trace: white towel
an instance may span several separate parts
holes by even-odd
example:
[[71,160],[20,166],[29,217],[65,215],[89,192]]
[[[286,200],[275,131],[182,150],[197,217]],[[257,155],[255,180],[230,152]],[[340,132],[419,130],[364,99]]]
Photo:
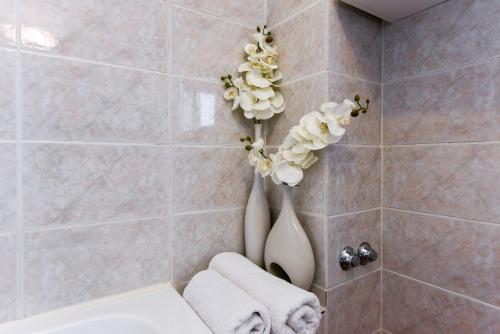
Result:
[[216,334],[269,334],[271,327],[270,316],[268,310],[261,304],[231,282],[212,270],[207,270],[198,273],[191,280],[184,291],[183,297],[203,320],[212,331]]
[[246,258],[236,253],[222,253],[215,256],[211,261],[208,268],[215,271],[228,279],[244,290],[269,309],[272,324],[271,333],[276,334],[315,334],[319,326],[321,317],[320,310],[320,304],[317,296],[270,274],[254,264]]

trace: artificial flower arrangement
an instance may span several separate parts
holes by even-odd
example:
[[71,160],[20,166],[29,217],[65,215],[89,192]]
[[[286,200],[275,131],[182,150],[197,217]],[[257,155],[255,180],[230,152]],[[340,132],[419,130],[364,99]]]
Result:
[[[257,168],[262,177],[270,176],[275,184],[285,184],[289,186],[297,186],[303,178],[305,170],[312,166],[319,159],[313,152],[324,148],[341,140],[346,131],[345,127],[350,124],[352,118],[367,112],[370,101],[366,98],[366,105],[362,106],[360,97],[356,94],[354,101],[347,99],[340,104],[333,102],[324,103],[321,107],[321,111],[313,111],[303,116],[298,124],[291,129],[277,153],[267,156],[264,152],[264,139],[254,140],[249,136],[240,139],[248,153],[249,164]],[[264,28],[257,27],[257,32],[253,36],[255,43],[245,44],[246,61],[240,65],[238,70],[242,77],[233,78],[230,74],[220,77],[225,86],[224,98],[233,102],[232,110],[242,109],[245,117],[253,120],[255,124],[260,124],[262,120],[269,119],[285,110],[285,102],[282,94],[278,91],[279,87],[277,83],[282,77],[277,61],[278,52],[276,47],[272,45],[274,39],[271,32]]]
[[285,110],[285,102],[283,96],[278,90],[277,82],[282,79],[282,75],[279,69],[277,62],[278,53],[277,48],[272,45],[274,39],[271,32],[264,26],[263,28],[257,27],[257,32],[253,34],[254,42],[246,44],[244,48],[246,56],[246,61],[238,67],[238,71],[242,76],[234,78],[229,74],[221,77],[226,89],[224,93],[224,99],[233,101],[232,111],[241,109],[247,119],[252,119],[255,124],[260,124],[262,120],[269,119]]
[[367,112],[370,102],[368,98],[364,107],[360,102],[361,98],[356,94],[353,101],[346,99],[340,104],[333,102],[324,103],[321,107],[321,111],[313,111],[304,115],[300,120],[299,124],[291,128],[283,143],[279,147],[278,152],[267,157],[264,152],[262,139],[254,142],[251,137],[241,138],[240,141],[246,143],[245,148],[248,152],[249,165],[256,166],[263,177],[270,176],[275,184],[285,184],[289,186],[295,186],[300,183],[304,175],[303,171],[312,166],[319,158],[313,153],[341,140],[346,131],[345,127],[350,124],[352,118]]

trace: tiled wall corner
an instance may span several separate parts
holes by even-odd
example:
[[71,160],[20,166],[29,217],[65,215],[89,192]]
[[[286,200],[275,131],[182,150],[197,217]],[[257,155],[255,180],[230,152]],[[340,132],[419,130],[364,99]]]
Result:
[[498,108],[498,57],[500,53],[498,16],[500,9],[498,2],[489,0],[455,0],[449,1],[396,23],[384,25],[384,67],[383,136],[385,145],[383,150],[383,217],[383,328],[394,334],[405,333],[493,333],[499,331],[499,288],[500,267],[495,259],[498,250],[500,186],[499,180],[500,144]]
[[[263,24],[265,19],[264,0],[248,1],[245,6],[228,0],[211,1],[155,0],[66,3],[57,0],[39,1],[0,0],[0,84],[0,233],[2,252],[0,284],[0,322],[16,319],[90,299],[181,278],[184,282],[192,275],[177,265],[181,259],[201,270],[206,266],[206,254],[228,250],[241,251],[243,246],[242,213],[251,179],[251,168],[242,163],[245,155],[237,139],[251,131],[250,125],[223,102],[221,85],[216,79],[225,72],[234,72],[243,55],[242,43],[250,37],[255,26]],[[179,240],[187,241],[196,236],[197,252],[188,258],[189,250],[178,249]],[[211,225],[199,217],[211,217]],[[21,32],[16,45],[16,30]]]

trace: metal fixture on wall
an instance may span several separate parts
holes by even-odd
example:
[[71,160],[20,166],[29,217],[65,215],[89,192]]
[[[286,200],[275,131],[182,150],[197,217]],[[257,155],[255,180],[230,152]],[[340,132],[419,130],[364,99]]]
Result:
[[371,246],[368,242],[362,242],[359,246],[356,253],[353,248],[349,246],[344,247],[339,257],[339,263],[342,269],[346,271],[359,265],[365,265],[370,262],[373,262],[377,260],[378,256],[377,252]]
[[377,252],[374,250],[368,242],[362,242],[359,246],[357,252],[360,262],[361,265],[365,265],[370,262],[373,262],[377,260],[378,256]]
[[359,265],[360,261],[359,256],[355,253],[353,248],[349,246],[345,247],[344,247],[340,255],[339,260],[340,265],[343,270],[346,271]]

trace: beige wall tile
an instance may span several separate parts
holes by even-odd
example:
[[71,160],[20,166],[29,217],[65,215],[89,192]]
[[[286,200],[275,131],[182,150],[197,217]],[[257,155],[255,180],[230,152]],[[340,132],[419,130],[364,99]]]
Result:
[[241,110],[231,111],[231,104],[223,99],[223,85],[219,82],[215,83],[211,82],[180,78],[172,78],[171,104],[172,134],[173,142],[176,143],[234,145],[240,144],[239,138],[249,135],[254,136],[253,121],[245,118]]
[[168,80],[166,75],[149,73],[38,56],[24,55],[22,59],[23,134],[25,139],[46,140],[70,140],[124,142],[168,142]]
[[199,271],[207,269],[209,263],[212,257],[222,252],[233,252],[244,253],[244,210],[238,208],[237,210],[221,211],[198,214],[183,215],[174,217],[172,229],[172,237],[173,279],[176,282],[186,281]]
[[2,33],[0,33],[0,46],[15,46],[16,42],[15,34],[16,16],[16,0],[0,0],[0,25],[2,28]]
[[150,216],[160,216],[168,214],[169,174],[169,149],[164,147],[142,146],[34,144],[25,144],[23,150],[23,205],[25,226],[34,227],[61,224],[82,224],[121,219],[122,220]]
[[16,228],[17,212],[17,174],[16,170],[17,164],[17,153],[16,144],[9,144],[5,143],[0,145],[0,232],[12,231]]
[[394,334],[406,334],[427,333],[446,334],[450,333],[459,334],[468,334],[472,333],[485,334],[496,333],[500,331],[500,311],[496,309],[424,284],[384,271],[383,276],[383,328]]
[[65,229],[50,230],[28,233],[24,237],[24,269],[25,273],[24,286],[24,305],[26,315],[32,315],[52,309],[112,294],[168,281],[170,276],[169,257],[169,225],[166,219],[151,220]]
[[16,237],[11,235],[0,236],[0,284],[0,322],[15,320],[17,316],[17,259],[16,252],[17,248]]
[[0,50],[0,87],[3,87],[0,91],[0,139],[16,139],[16,105],[15,82],[15,75],[16,61],[14,52]]
[[329,48],[328,55],[328,69],[358,78],[364,79],[378,83],[381,82],[382,48],[382,25],[380,20],[372,16],[351,7],[340,1],[333,1],[329,0],[328,35]]
[[327,304],[328,333],[357,334],[365,333],[367,334],[372,333],[380,328],[380,319],[381,307],[380,302],[381,290],[381,275],[379,270],[361,278],[351,281],[332,290],[328,290],[328,306]]
[[269,27],[273,27],[291,16],[297,14],[297,13],[313,3],[315,1],[307,0],[289,0],[285,1],[279,0],[267,0],[266,4],[267,6],[266,10],[267,14],[267,23]]
[[[101,2],[89,1],[68,2],[55,0],[40,1],[36,0],[21,1],[22,38],[23,48],[34,51],[80,58],[161,71],[166,71],[168,44],[168,16],[169,7],[166,2],[154,0],[110,0]],[[44,38],[37,38],[40,34]]]
[[[381,213],[378,208],[377,210],[337,217],[331,217],[328,219],[327,232],[326,252],[328,257],[327,288],[333,287],[339,284],[360,276],[381,267]],[[369,242],[374,249],[378,252],[379,258],[375,261],[362,266],[357,267],[348,271],[343,271],[340,266],[338,259],[343,248],[350,245],[356,251],[359,246],[362,242]]]
[[403,212],[386,209],[384,213],[384,267],[447,289],[470,296],[500,307],[500,241],[500,226],[470,222],[448,218]]
[[278,62],[283,75],[283,83],[306,76],[317,73],[325,69],[325,7],[322,1],[296,16],[280,25],[272,30],[275,38],[275,43],[278,47],[278,51],[280,55]]
[[242,148],[212,148],[190,147],[175,147],[173,155],[172,208],[174,213],[182,213],[194,211],[217,209],[242,208],[246,205],[253,175],[253,171],[246,161],[246,151]]
[[342,140],[341,143],[356,144],[365,144],[378,145],[381,141],[381,121],[382,105],[381,86],[350,78],[330,72],[328,73],[328,96],[327,100],[341,103],[345,98],[353,100],[355,95],[358,93],[363,100],[370,99],[370,106],[368,111],[364,114],[361,113],[359,117],[352,119]]
[[334,215],[349,212],[375,208],[380,206],[380,165],[381,153],[379,147],[349,146],[333,145],[328,149],[328,177],[327,175],[328,188],[327,209],[328,215]]
[[243,48],[246,42],[250,42],[254,30],[213,17],[204,15],[173,6],[172,41],[172,74],[188,76],[219,79],[221,75],[228,73],[236,75],[238,67],[244,60],[244,53]]
[[384,153],[384,206],[433,213],[500,223],[500,168],[499,170],[500,144],[463,144],[457,145],[399,147],[385,148]]
[[500,55],[500,22],[498,18],[500,11],[497,0],[456,0],[446,2],[429,10],[390,25],[386,25],[384,29],[384,78],[385,82],[408,76],[416,75],[445,67],[468,62],[474,60]]
[[184,7],[191,8],[203,12],[222,17],[251,26],[263,25],[265,20],[264,16],[265,8],[265,0],[240,0],[236,1],[232,0],[213,0],[209,1],[203,0],[173,0],[174,3]]

